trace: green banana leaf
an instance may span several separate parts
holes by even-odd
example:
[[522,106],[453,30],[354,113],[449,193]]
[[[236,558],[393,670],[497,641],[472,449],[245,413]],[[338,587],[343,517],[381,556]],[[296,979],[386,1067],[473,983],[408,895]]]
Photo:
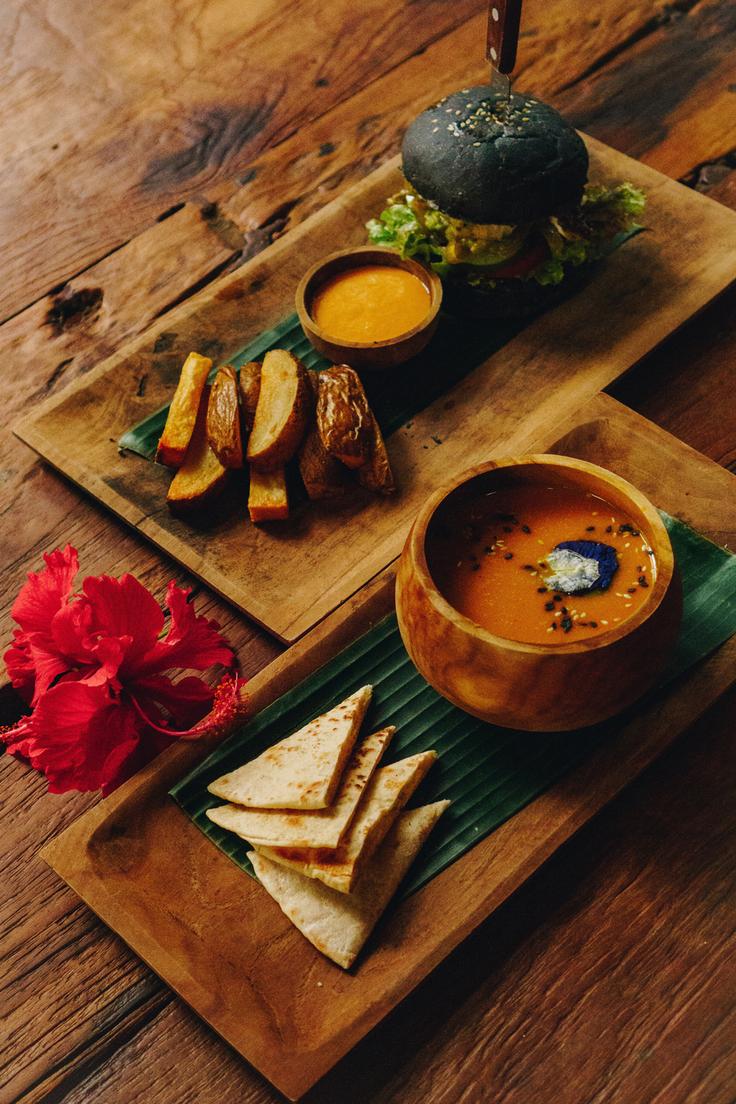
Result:
[[[577,732],[551,733],[521,733],[488,725],[466,714],[437,694],[416,671],[403,646],[394,614],[389,616],[228,738],[170,792],[194,823],[244,871],[254,874],[246,855],[248,844],[211,823],[205,810],[221,802],[207,793],[208,783],[263,751],[367,682],[374,686],[374,697],[366,728],[376,729],[390,722],[398,727],[385,759],[389,762],[434,747],[440,756],[411,803],[417,805],[447,797],[452,803],[413,866],[403,892],[414,892],[608,741],[614,740],[623,718]],[[663,512],[683,581],[684,615],[677,649],[662,684],[669,682],[720,645],[736,631],[736,558]]]
[[[458,318],[443,313],[436,334],[424,352],[403,366],[400,372],[366,373],[363,382],[371,405],[384,435],[388,436],[450,389],[476,367],[504,346],[528,324],[530,319],[488,321]],[[331,364],[315,351],[304,334],[296,314],[291,314],[271,329],[262,333],[230,358],[229,363],[238,368],[251,360],[260,360],[269,349],[278,348],[293,352],[309,369],[320,371]],[[165,424],[169,407],[167,403],[124,433],[118,441],[119,447],[135,453],[149,460],[154,460],[157,444]],[[611,244],[611,252],[642,230],[637,228],[617,236]],[[210,375],[213,380],[216,367]]]

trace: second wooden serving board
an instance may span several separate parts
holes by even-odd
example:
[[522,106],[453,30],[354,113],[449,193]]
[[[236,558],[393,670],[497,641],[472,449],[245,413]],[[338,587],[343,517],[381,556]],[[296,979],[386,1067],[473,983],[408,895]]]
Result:
[[[263,889],[214,846],[167,794],[169,789],[212,749],[188,742],[173,746],[44,849],[43,856],[79,894],[181,997],[285,1094],[295,1099],[313,1085],[577,830],[696,719],[733,681],[736,637],[621,719],[619,729],[581,763],[412,895],[389,909],[352,971],[346,973],[318,953],[290,923]],[[598,396],[562,425],[559,439],[548,433],[536,441],[537,451],[552,449],[605,465],[637,484],[655,503],[723,545],[736,540],[734,476],[607,397]],[[304,680],[388,614],[393,607],[393,574],[390,568],[248,684],[255,713]]]

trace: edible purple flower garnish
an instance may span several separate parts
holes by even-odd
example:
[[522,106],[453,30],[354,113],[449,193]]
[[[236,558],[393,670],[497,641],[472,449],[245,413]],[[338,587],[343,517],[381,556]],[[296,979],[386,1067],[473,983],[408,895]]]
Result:
[[594,590],[606,590],[610,585],[614,575],[618,568],[618,557],[614,548],[601,542],[580,540],[560,542],[546,558],[547,565],[552,570],[552,574],[545,577],[545,583],[548,588],[568,594],[584,594]]

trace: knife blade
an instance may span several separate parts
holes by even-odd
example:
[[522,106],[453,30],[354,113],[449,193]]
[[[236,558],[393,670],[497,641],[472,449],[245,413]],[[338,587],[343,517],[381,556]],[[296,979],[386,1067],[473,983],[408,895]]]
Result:
[[516,60],[521,13],[522,0],[489,0],[486,48],[486,56],[491,68],[491,88],[507,101],[510,97],[511,91],[510,75],[513,70]]

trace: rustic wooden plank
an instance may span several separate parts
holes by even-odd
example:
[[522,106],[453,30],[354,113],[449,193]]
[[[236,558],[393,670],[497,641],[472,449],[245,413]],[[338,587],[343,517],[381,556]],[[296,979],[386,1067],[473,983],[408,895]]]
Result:
[[[387,937],[362,963],[355,976],[337,975],[293,930],[276,909],[265,909],[256,884],[245,885],[241,874],[225,857],[213,854],[209,843],[166,799],[166,789],[196,756],[196,748],[179,745],[57,840],[45,851],[56,868],[199,1012],[289,1094],[301,1092],[435,965],[599,807],[671,741],[733,679],[734,646],[726,646],[624,726],[612,745],[513,818],[397,910],[386,929]],[[568,421],[559,449],[605,463],[636,482],[666,508],[685,517],[718,539],[734,537],[732,478],[722,470],[603,396]],[[258,709],[333,653],[338,641],[364,630],[392,602],[392,578],[376,582],[276,663],[276,682],[267,670],[253,682],[254,705]],[[212,908],[221,909],[216,941],[201,938],[210,929]],[[180,864],[166,862],[162,854],[175,836]],[[132,823],[137,824],[126,859],[119,843]],[[226,902],[242,896],[237,923],[230,921]],[[330,1019],[324,1020],[324,987],[330,993]],[[545,448],[553,436],[550,428],[535,448]],[[161,906],[163,862],[169,872]]]
[[[736,405],[733,401],[733,366],[736,361],[736,292],[732,291],[725,294],[697,319],[653,353],[641,367],[611,386],[611,393],[658,424],[666,426],[671,433],[732,470],[736,467]],[[707,188],[707,194],[736,210],[736,171],[716,174],[717,183]]]
[[[197,205],[189,203],[163,221],[153,225],[115,253],[109,255],[59,290],[47,295],[0,327],[0,355],[9,363],[27,366],[31,370],[18,374],[16,386],[10,396],[10,416],[55,393],[113,351],[133,333],[137,333],[213,277],[238,255],[239,238],[227,244]],[[141,394],[145,393],[146,379],[140,381]]]
[[[0,354],[8,363],[24,364],[5,406],[12,417],[71,382],[123,340],[142,331],[159,314],[199,283],[212,277],[243,239],[219,218],[204,220],[195,205],[188,205],[110,255],[57,293],[47,296],[0,328]],[[375,88],[357,93],[313,125],[302,127],[258,165],[255,195],[244,187],[239,202],[256,210],[246,224],[248,251],[260,246],[258,221],[268,222],[279,203],[291,203],[291,164],[295,166],[302,187],[311,180],[304,199],[288,217],[294,223],[341,189],[345,180],[357,177],[387,153],[386,137],[394,148],[405,121],[423,102],[436,81],[436,92],[461,81],[484,17],[479,15],[402,65],[402,79],[396,82],[392,73],[373,82]],[[520,66],[520,85],[526,80],[542,86],[573,71],[583,55],[590,60],[608,52],[651,17],[649,4],[629,5],[622,3],[607,6],[605,13],[569,23],[564,4],[542,13],[534,2],[527,7],[524,51]],[[10,592],[16,590],[25,560],[54,542],[54,518],[65,518],[77,501],[65,486],[36,466],[32,454],[7,438],[0,441],[0,462],[5,472],[0,497],[13,505],[10,513],[3,511],[2,549],[6,560],[19,566],[10,579]],[[325,143],[339,133],[338,149],[327,151]],[[46,535],[42,531],[42,518],[50,520]],[[359,136],[363,157],[351,137]],[[479,65],[474,74],[481,80],[484,71]],[[344,175],[352,157],[352,170]]]
[[736,295],[732,290],[714,304],[697,320],[662,346],[647,360],[646,367],[625,377],[610,388],[610,393],[658,424],[667,426],[670,431],[684,441],[701,449],[732,471],[736,466],[736,414],[732,388],[736,350]]
[[[733,280],[736,220],[730,212],[599,143],[591,143],[591,175],[601,179],[630,179],[649,193],[648,225],[652,229],[610,258],[585,289],[525,328],[522,333],[389,439],[399,493],[391,500],[358,502],[340,517],[309,505],[274,532],[249,525],[235,506],[208,529],[197,529],[170,515],[164,499],[169,473],[138,458],[118,455],[110,440],[169,397],[183,357],[193,347],[225,359],[249,339],[290,311],[297,282],[306,267],[340,241],[346,244],[363,241],[365,219],[397,185],[398,173],[392,161],[238,271],[220,279],[170,317],[166,352],[148,334],[43,407],[16,431],[43,456],[245,612],[283,639],[294,640],[396,557],[418,506],[447,473],[482,461],[492,449],[518,450],[625,371]],[[150,383],[144,400],[139,398],[137,381],[145,371]],[[296,579],[292,567],[297,555],[302,568]],[[607,327],[597,327],[591,320],[606,316]]]
[[220,1],[203,9],[198,0],[164,0],[153,7],[143,0],[121,6],[108,0],[100,4],[65,6],[63,16],[42,2],[4,4],[0,35],[3,56],[14,58],[0,87],[5,108],[0,136],[5,154],[1,175],[5,214],[0,231],[6,274],[0,294],[0,319],[8,316],[134,236],[168,208],[236,175],[254,155],[480,10],[480,0],[458,0],[452,5],[426,0],[418,7],[395,0],[332,0],[327,19],[305,0]]
[[555,102],[577,127],[595,134],[599,139],[617,145],[669,175],[681,178],[697,164],[719,158],[736,147],[736,124],[731,87],[733,79],[732,43],[736,27],[735,7],[715,0],[685,0],[684,4],[673,5],[666,22],[588,78],[578,79]]

